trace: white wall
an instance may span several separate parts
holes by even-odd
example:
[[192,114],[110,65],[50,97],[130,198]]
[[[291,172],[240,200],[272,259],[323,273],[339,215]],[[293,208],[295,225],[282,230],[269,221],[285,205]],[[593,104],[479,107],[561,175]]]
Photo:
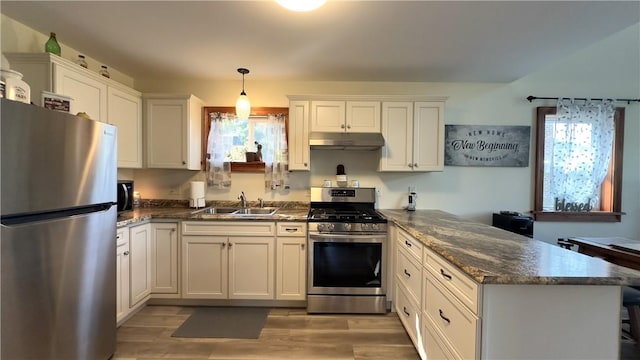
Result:
[[[443,172],[417,174],[405,173],[377,173],[377,152],[356,152],[311,150],[311,173],[291,173],[292,189],[284,193],[264,192],[263,174],[233,173],[233,186],[228,190],[208,189],[207,199],[233,200],[243,190],[249,199],[308,201],[308,187],[320,185],[323,179],[334,177],[337,163],[344,164],[349,178],[360,180],[362,186],[372,186],[380,189],[378,208],[399,208],[407,204],[405,198],[408,185],[415,185],[418,193],[418,209],[439,209],[490,224],[491,212],[505,209],[526,212],[533,207],[534,149],[534,119],[536,106],[556,105],[552,102],[537,101],[531,104],[525,100],[525,96],[611,97],[640,98],[640,23],[512,83],[506,84],[452,83],[314,82],[283,82],[253,81],[249,75],[245,82],[245,89],[254,106],[288,106],[287,95],[316,94],[426,95],[450,97],[446,103],[445,118],[446,124],[503,125],[532,125],[532,141],[529,168],[446,167]],[[626,110],[623,186],[623,210],[626,214],[621,223],[563,223],[535,222],[535,235],[537,239],[555,243],[556,238],[570,236],[622,236],[640,239],[640,164],[640,105],[620,103]],[[241,88],[240,81],[209,81],[201,79],[156,79],[135,79],[135,89],[144,92],[177,92],[192,93],[203,99],[208,106],[228,106],[233,104]],[[203,172],[193,171],[143,169],[139,170],[120,170],[119,177],[134,179],[143,198],[162,198],[187,199],[189,180],[204,180]]]

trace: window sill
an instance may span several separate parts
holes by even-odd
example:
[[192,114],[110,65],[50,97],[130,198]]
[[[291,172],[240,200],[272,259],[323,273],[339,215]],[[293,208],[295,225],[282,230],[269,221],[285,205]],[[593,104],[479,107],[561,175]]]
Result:
[[264,173],[265,169],[265,162],[231,162],[231,172],[248,173]]
[[533,212],[534,221],[572,222],[621,222],[621,217],[626,213],[620,212],[554,212],[541,211],[537,212]]

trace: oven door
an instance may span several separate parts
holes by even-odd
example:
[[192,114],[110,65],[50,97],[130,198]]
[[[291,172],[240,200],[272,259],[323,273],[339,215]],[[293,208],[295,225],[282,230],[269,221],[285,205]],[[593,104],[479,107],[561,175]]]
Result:
[[307,289],[309,295],[385,295],[386,247],[387,233],[363,234],[333,234],[309,233],[308,274],[308,282]]

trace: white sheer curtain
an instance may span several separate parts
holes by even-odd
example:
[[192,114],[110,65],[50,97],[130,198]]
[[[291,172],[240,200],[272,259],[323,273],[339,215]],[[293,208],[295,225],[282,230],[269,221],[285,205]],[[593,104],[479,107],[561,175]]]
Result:
[[207,183],[209,187],[228,188],[231,186],[231,164],[227,154],[232,145],[233,138],[225,135],[225,129],[230,122],[234,119],[235,115],[231,114],[211,113],[211,124],[208,139],[207,151],[206,172]]
[[270,139],[271,143],[267,144],[263,144],[263,160],[265,164],[265,190],[282,190],[290,188],[288,169],[288,154],[286,134],[285,115],[268,115],[268,124],[266,128],[266,139]]
[[614,135],[614,116],[615,108],[612,101],[580,101],[581,105],[571,99],[559,99],[556,112],[557,120],[552,122],[547,121],[545,139],[554,139],[545,143],[545,158],[551,161],[549,168],[550,182],[550,194],[556,202],[585,204],[590,202],[590,206],[597,209],[600,203],[600,186],[607,173],[611,158]]

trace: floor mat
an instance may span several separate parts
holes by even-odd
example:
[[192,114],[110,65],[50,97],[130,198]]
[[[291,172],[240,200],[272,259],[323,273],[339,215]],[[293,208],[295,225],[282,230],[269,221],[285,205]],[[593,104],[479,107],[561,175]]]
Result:
[[192,314],[172,335],[172,337],[201,338],[225,338],[256,339],[258,338],[265,323],[270,310],[269,308],[247,307],[197,307]]

